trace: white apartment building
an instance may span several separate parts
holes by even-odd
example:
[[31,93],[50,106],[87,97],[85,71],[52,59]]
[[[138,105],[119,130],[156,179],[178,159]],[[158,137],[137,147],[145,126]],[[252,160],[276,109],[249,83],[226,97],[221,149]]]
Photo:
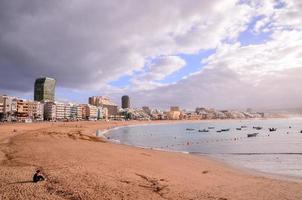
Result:
[[67,103],[66,103],[64,107],[64,119],[70,119],[71,115],[71,105]]
[[71,105],[70,112],[70,119],[73,120],[77,120],[77,105]]
[[56,109],[56,119],[59,120],[63,120],[65,116],[65,105],[66,104],[57,102],[55,103]]
[[76,108],[77,110],[77,118],[78,120],[82,120],[83,118],[82,117],[83,115],[82,111],[82,107],[79,105],[78,104]]
[[81,120],[82,118],[82,107],[79,105],[74,104],[74,105],[71,106],[70,117],[72,120]]
[[69,103],[65,103],[57,102],[55,103],[56,107],[56,119],[59,120],[70,119],[71,115],[71,105]]

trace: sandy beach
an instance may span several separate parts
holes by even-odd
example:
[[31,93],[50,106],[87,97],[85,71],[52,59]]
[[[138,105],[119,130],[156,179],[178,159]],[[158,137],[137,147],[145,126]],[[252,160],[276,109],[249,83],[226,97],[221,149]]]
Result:
[[[261,175],[248,173],[227,166],[219,162],[203,157],[193,155],[137,148],[124,145],[109,143],[93,136],[96,130],[103,130],[119,126],[135,124],[145,124],[151,122],[143,122],[132,121],[128,122],[80,122],[58,123],[8,124],[0,124],[0,199],[140,199],[189,199],[230,200],[265,200],[276,199],[297,200],[302,199],[302,183],[265,177]],[[46,177],[46,181],[35,183],[31,182],[32,176],[36,169],[40,169]]]

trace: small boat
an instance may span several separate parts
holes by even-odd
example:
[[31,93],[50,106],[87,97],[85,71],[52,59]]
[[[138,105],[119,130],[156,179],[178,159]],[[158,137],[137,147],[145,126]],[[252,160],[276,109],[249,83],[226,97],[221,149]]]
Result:
[[255,137],[260,133],[250,133],[252,134],[247,134],[247,137]]
[[221,133],[223,131],[219,130],[215,132]]
[[202,130],[198,130],[198,132],[209,132],[209,130],[205,129],[200,129]]
[[242,128],[246,128],[248,127],[244,125],[242,126],[240,127]]
[[230,131],[230,129],[221,129],[222,132]]
[[242,128],[236,128],[236,130],[242,130]]
[[269,131],[272,132],[278,130],[275,128],[269,128]]
[[302,133],[302,130],[299,132]]
[[190,128],[186,128],[187,131],[192,131],[196,129]]
[[253,129],[260,130],[263,128],[261,127],[253,127]]
[[216,127],[208,127],[208,129],[214,129]]

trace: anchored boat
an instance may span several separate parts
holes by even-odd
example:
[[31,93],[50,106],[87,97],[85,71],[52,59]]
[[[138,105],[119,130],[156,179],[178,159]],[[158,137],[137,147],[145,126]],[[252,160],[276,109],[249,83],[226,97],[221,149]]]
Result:
[[269,131],[272,132],[277,130],[277,128],[269,128]]
[[253,129],[260,130],[263,128],[261,127],[253,127]]
[[255,137],[260,133],[250,133],[252,134],[247,134],[247,137]]
[[198,132],[209,132],[209,130],[205,129],[200,129],[202,130],[198,130]]

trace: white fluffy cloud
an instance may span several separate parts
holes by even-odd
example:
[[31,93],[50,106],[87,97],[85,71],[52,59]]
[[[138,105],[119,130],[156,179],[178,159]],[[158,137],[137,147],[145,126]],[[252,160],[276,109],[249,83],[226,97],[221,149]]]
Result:
[[184,60],[177,56],[161,56],[154,61],[149,64],[144,72],[136,76],[131,80],[132,86],[135,90],[148,90],[160,86],[164,85],[158,82],[158,81],[162,80],[169,75],[170,75],[184,67],[187,64]]
[[[291,1],[280,7],[276,7],[275,1],[261,6],[257,13],[266,13],[266,16],[262,16],[251,30],[260,34],[267,31],[271,32],[271,36],[269,40],[259,44],[251,44],[243,47],[240,42],[228,43],[223,43],[217,46],[215,53],[207,59],[202,61],[207,65],[200,72],[186,78],[178,83],[167,86],[160,87],[151,92],[142,92],[137,94],[133,94],[137,99],[137,104],[143,103],[155,106],[160,104],[167,108],[170,105],[181,105],[188,108],[193,108],[196,106],[204,106],[224,108],[245,108],[250,107],[261,108],[284,108],[301,107],[302,97],[302,79],[300,78],[302,74],[302,33],[301,29],[302,21],[294,20],[299,18],[300,13],[296,12],[301,4],[299,1]],[[280,20],[281,15],[290,21]]]

